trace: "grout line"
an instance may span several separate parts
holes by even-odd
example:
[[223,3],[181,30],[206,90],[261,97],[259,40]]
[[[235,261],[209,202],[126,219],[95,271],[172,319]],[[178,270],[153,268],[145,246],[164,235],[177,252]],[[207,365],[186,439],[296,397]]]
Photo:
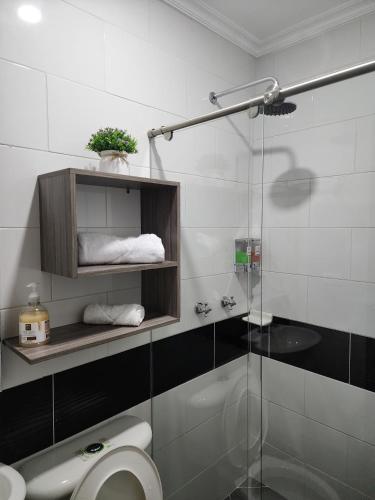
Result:
[[352,346],[352,334],[350,331],[349,336],[349,357],[348,361],[349,361],[348,374],[348,378],[349,380],[348,382],[351,386],[351,364]]
[[52,378],[52,441],[54,445],[56,443],[55,424],[55,376],[53,372],[51,376]]

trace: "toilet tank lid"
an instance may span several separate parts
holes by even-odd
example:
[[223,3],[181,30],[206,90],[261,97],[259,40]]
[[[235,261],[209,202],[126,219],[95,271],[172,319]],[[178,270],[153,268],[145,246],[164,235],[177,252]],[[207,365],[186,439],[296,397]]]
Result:
[[119,446],[131,445],[144,450],[151,443],[152,433],[150,425],[136,417],[130,416],[121,416],[105,422],[45,450],[19,464],[18,469],[25,480],[27,488],[27,500],[55,500],[62,499],[70,495],[83,474],[106,452]]

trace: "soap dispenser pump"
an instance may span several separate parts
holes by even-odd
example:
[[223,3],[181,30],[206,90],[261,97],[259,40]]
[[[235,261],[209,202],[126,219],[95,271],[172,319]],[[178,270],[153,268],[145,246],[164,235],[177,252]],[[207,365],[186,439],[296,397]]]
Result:
[[25,347],[33,347],[48,344],[50,331],[49,326],[49,315],[47,309],[40,304],[40,295],[38,291],[36,283],[29,283],[26,288],[31,288],[28,298],[28,306],[22,310],[19,316],[19,345]]

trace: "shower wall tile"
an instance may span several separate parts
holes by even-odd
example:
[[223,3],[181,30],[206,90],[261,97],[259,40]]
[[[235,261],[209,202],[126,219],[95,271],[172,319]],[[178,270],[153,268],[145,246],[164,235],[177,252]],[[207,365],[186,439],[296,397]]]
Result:
[[275,54],[275,72],[283,85],[299,81],[347,66],[357,61],[359,56],[360,32],[360,21],[356,20],[326,32],[319,36],[292,46]]
[[368,15],[361,18],[361,57],[365,59],[369,59],[375,55],[375,38],[374,34],[375,18],[375,14],[373,13]]
[[77,185],[77,193],[76,197],[77,211],[77,226],[80,228],[104,228],[107,224],[106,190],[99,186]]
[[375,425],[372,416],[375,406],[375,397],[374,393],[331,379],[310,372],[306,372],[305,377],[305,402],[306,406],[305,415],[310,418],[351,436],[371,444],[375,444]]
[[47,124],[46,89],[46,79],[43,73],[11,63],[0,60],[0,104],[3,116],[8,117],[0,121],[0,143],[39,149],[48,149]]
[[289,181],[287,182],[277,182],[264,185],[264,211],[263,218],[265,227],[304,227],[308,226],[309,216],[310,181]]
[[375,201],[373,196],[373,192],[375,187],[375,172],[357,174],[317,179],[312,187],[311,196],[311,202],[310,225],[320,227],[370,227],[375,225]]
[[308,294],[308,322],[327,327],[359,334],[374,337],[373,325],[375,320],[375,312],[373,309],[373,305],[375,298],[375,285],[371,283],[365,283],[343,280],[317,278],[309,277]]
[[261,284],[258,276],[253,286],[253,299],[252,304],[255,309],[270,313],[282,317],[302,321],[306,321],[307,309],[307,288],[308,278],[305,276],[263,271],[262,293],[261,297]]
[[375,148],[372,140],[375,132],[375,115],[370,115],[356,120],[357,132],[355,167],[355,171],[371,171],[375,170]]
[[[44,21],[32,27],[18,18],[15,3],[11,0],[5,0],[1,2],[0,13],[0,57],[33,68],[63,77],[98,88],[104,88],[104,26],[103,22],[59,0],[41,0],[38,4]],[[67,36],[67,27],[69,27],[69,36]]]
[[356,281],[369,282],[375,283],[375,267],[372,256],[374,255],[375,247],[375,228],[352,228],[352,244],[351,267],[351,279]]
[[265,157],[264,182],[270,182],[305,179],[343,174],[353,172],[354,166],[356,124],[354,120],[351,120],[312,128],[265,139]]
[[263,245],[263,269],[270,271],[294,274],[299,274],[337,278],[349,278],[351,253],[351,229],[301,228],[273,228],[264,230]]
[[304,372],[302,369],[294,367],[288,364],[277,361],[264,356],[262,359],[262,394],[264,399],[275,403],[300,414],[304,414],[305,406],[304,397],[305,399],[305,392]]

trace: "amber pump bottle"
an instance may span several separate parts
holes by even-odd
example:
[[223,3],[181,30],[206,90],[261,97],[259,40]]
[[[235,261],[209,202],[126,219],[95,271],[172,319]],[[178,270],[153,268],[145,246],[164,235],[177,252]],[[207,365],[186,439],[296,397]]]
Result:
[[45,307],[42,306],[40,302],[40,296],[38,292],[36,283],[31,283],[26,286],[32,289],[28,297],[28,306],[22,310],[19,316],[19,345],[25,347],[33,347],[48,344],[50,331],[49,326],[49,314]]

